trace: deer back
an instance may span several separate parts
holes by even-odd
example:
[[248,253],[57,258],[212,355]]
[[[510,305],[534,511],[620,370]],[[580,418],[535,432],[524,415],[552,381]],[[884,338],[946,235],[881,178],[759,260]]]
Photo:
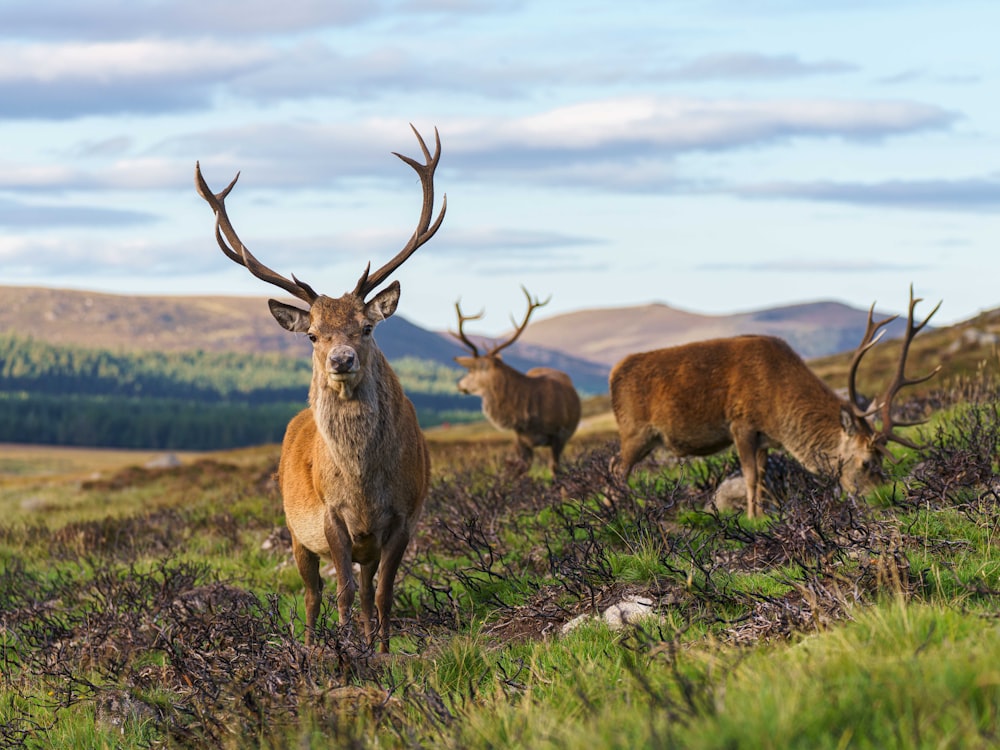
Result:
[[652,428],[661,433],[666,446],[680,455],[709,455],[732,443],[731,424],[739,423],[767,436],[772,444],[783,445],[807,465],[814,464],[813,455],[839,453],[846,433],[843,423],[844,402],[816,376],[786,342],[774,337],[750,335],[692,343],[628,356],[615,366],[609,378],[613,410],[620,426],[626,430]]

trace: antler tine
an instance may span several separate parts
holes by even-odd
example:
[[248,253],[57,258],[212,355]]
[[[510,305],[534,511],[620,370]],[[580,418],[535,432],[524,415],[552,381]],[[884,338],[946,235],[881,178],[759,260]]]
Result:
[[917,303],[921,302],[923,298],[914,298],[912,284],[910,290],[910,301],[907,322],[907,331],[902,344],[901,351],[894,377],[887,387],[883,398],[878,407],[882,424],[879,436],[882,442],[892,441],[911,448],[920,448],[915,443],[894,433],[894,427],[922,425],[923,420],[912,422],[894,421],[891,414],[892,400],[903,387],[919,384],[927,381],[941,370],[940,364],[928,374],[918,378],[906,378],[905,373],[906,362],[911,342],[918,332],[923,329],[940,307],[940,301],[928,315],[918,324],[914,324],[914,314]]
[[483,317],[485,310],[475,315],[464,316],[460,308],[460,300],[455,302],[455,307],[458,319],[458,333],[451,332],[451,335],[460,340],[470,350],[474,357],[479,357],[479,352],[477,347],[466,335],[464,331],[464,323],[470,320],[477,320]]
[[435,140],[435,153],[431,154],[422,136],[411,122],[410,126],[416,136],[425,160],[424,165],[407,156],[394,152],[393,154],[409,165],[417,172],[422,186],[423,202],[419,221],[416,229],[408,242],[398,254],[375,272],[370,274],[370,262],[358,282],[353,292],[363,299],[381,284],[421,246],[431,239],[438,230],[444,218],[447,207],[447,195],[443,196],[442,207],[435,221],[431,224],[434,206],[434,193],[433,178],[441,155],[441,145],[438,130],[434,128]]
[[537,297],[533,299],[527,289],[522,284],[521,288],[528,302],[528,308],[524,317],[523,321],[518,325],[511,315],[511,320],[516,329],[513,335],[507,340],[496,345],[488,352],[488,356],[492,356],[513,344],[520,336],[526,328],[530,318],[535,309],[547,305],[551,300],[551,295],[543,302],[539,302]]
[[309,285],[296,279],[294,275],[289,279],[277,273],[263,264],[253,255],[239,238],[228,217],[224,201],[234,187],[241,173],[238,173],[224,190],[216,194],[211,191],[200,170],[200,162],[196,162],[195,181],[197,192],[212,208],[215,214],[215,234],[218,245],[225,255],[233,261],[243,266],[259,279],[279,287],[311,305],[319,296]]
[[873,315],[875,303],[873,302],[868,313],[866,331],[852,359],[848,375],[848,394],[852,410],[858,417],[863,418],[869,416],[869,412],[860,408],[859,404],[856,383],[857,370],[864,355],[881,340],[885,333],[882,328],[897,319],[899,315],[894,315],[877,323],[873,322]]

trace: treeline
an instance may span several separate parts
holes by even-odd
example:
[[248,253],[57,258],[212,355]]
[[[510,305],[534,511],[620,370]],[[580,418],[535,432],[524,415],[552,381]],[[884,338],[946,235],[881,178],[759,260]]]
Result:
[[[0,442],[181,450],[209,450],[280,441],[288,419],[306,405],[312,362],[280,355],[254,355],[197,351],[181,352],[119,352],[53,345],[22,336],[0,334]],[[424,426],[479,418],[479,400],[458,395],[455,387],[458,371],[430,361],[409,358],[393,363]]]

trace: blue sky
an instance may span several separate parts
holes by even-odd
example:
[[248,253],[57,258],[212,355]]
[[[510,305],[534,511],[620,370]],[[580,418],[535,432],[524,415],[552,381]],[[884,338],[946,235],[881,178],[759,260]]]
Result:
[[47,0],[43,3],[0,1],[0,284],[59,286],[120,293],[280,295],[225,258],[214,243],[212,213],[192,187],[195,160],[215,190],[243,172],[226,206],[243,240],[263,262],[334,297],[352,288],[367,261],[379,266],[405,244],[419,214],[420,188],[412,171],[389,153],[420,154],[408,122],[430,137],[437,126],[444,147],[436,187],[448,196],[448,213],[441,231],[394,275],[404,286],[398,314],[429,328],[453,327],[455,299],[468,311],[486,308],[482,332],[501,332],[523,309],[520,285],[552,301],[537,318],[580,309],[662,302],[694,312],[724,314],[827,298],[889,311],[904,309],[910,282],[930,302],[944,299],[937,323],[954,322],[1000,305],[996,258],[1000,247],[1000,3],[988,1],[854,0],[625,0],[591,3],[442,0],[352,3],[323,0]]

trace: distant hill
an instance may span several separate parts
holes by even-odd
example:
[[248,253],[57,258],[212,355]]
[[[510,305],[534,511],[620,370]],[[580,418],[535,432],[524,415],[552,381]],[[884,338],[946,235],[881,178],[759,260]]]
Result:
[[[209,352],[281,353],[308,358],[312,348],[303,335],[291,335],[280,328],[268,311],[265,297],[205,296],[159,296],[117,295],[86,291],[0,286],[0,333],[11,332],[53,344],[116,350],[175,352],[197,350]],[[449,334],[424,330],[397,313],[378,327],[375,335],[379,345],[390,361],[411,357],[456,367],[453,357],[465,351]],[[505,359],[520,370],[542,365],[560,368],[571,374],[578,388],[591,394],[607,390],[607,366],[586,361],[564,351],[549,350],[539,345],[525,346],[520,342],[512,347]]]
[[[0,331],[30,336],[49,343],[116,350],[236,352],[259,354],[272,352],[307,357],[311,348],[304,336],[290,335],[275,323],[268,311],[264,297],[202,296],[130,296],[82,291],[0,286]],[[570,372],[578,388],[587,393],[606,393],[609,368],[629,353],[649,350],[701,339],[751,333],[774,334],[787,340],[802,356],[809,360],[854,350],[864,330],[868,311],[831,301],[821,301],[728,315],[706,315],[680,310],[663,304],[585,310],[537,320],[526,329],[518,343],[505,352],[505,359],[519,370],[544,365]],[[465,351],[448,333],[424,330],[397,314],[378,327],[375,338],[389,359],[416,358],[454,367],[453,357]],[[888,339],[901,335],[905,321],[897,321],[888,327]],[[930,312],[930,300],[918,308],[918,313]],[[897,310],[905,306],[905,297],[901,297]]]
[[[713,316],[691,313],[660,304],[623,308],[604,308],[570,313],[536,321],[524,333],[519,342],[567,352],[610,367],[629,353],[652,350],[698,340],[752,333],[774,335],[786,339],[799,354],[808,359],[854,349],[864,333],[868,311],[833,302],[826,301],[787,306],[737,314]],[[905,324],[905,317],[887,326],[889,338],[901,335]],[[876,311],[876,319],[886,317]]]

